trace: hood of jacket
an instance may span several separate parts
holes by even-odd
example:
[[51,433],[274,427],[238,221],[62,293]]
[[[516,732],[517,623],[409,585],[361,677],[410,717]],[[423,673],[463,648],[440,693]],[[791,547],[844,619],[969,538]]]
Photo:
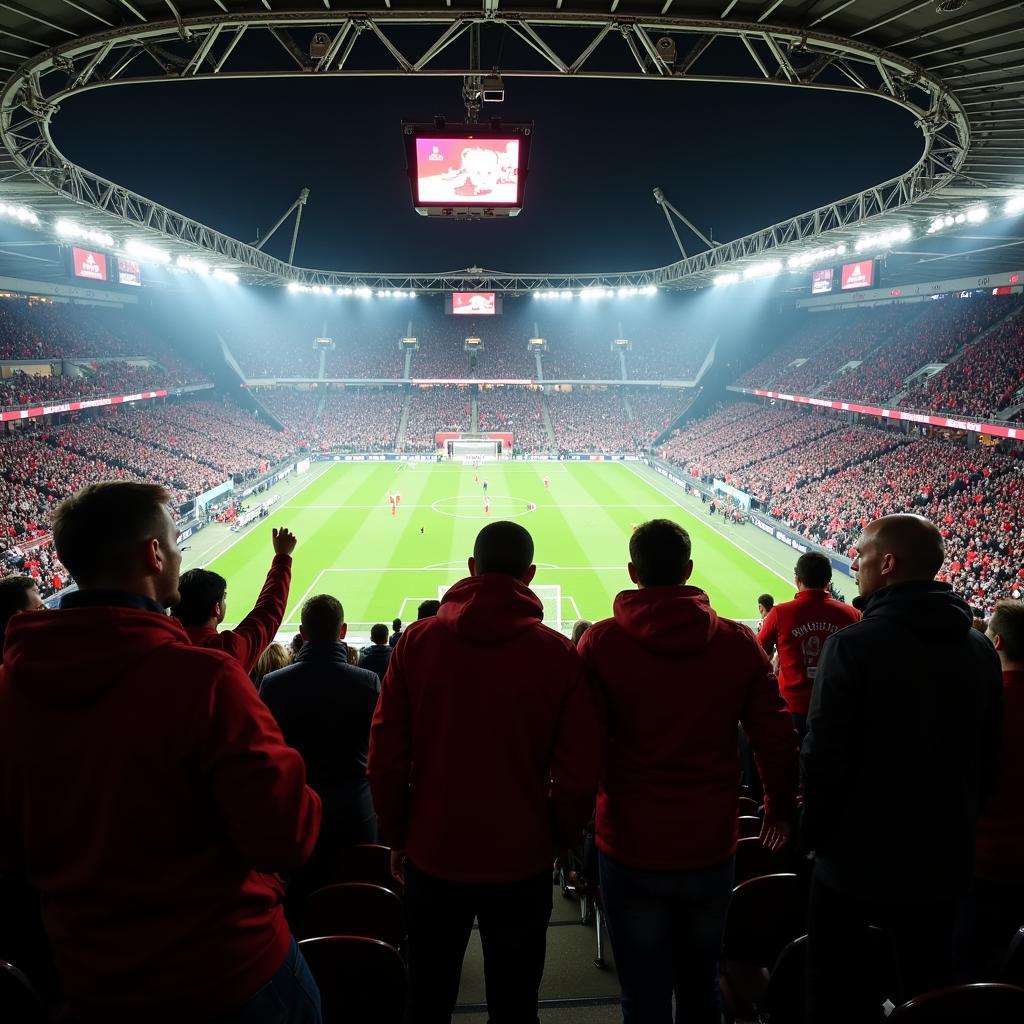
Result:
[[950,585],[934,581],[921,581],[897,584],[879,589],[865,598],[859,597],[854,600],[854,606],[863,612],[863,618],[886,617],[919,634],[936,637],[965,634],[972,628],[973,618],[970,606],[961,598],[954,594]]
[[502,643],[541,623],[544,615],[543,604],[526,584],[509,576],[497,573],[490,573],[463,579],[448,590],[441,603],[436,619],[464,640],[481,644]]
[[96,606],[20,613],[8,625],[3,660],[3,670],[11,686],[31,700],[50,705],[87,705],[140,671],[140,664],[157,649],[173,643],[190,646],[188,635],[176,619],[156,612],[122,607]]
[[620,592],[615,599],[613,613],[616,623],[640,645],[659,654],[680,655],[696,653],[707,645],[717,632],[719,624],[718,616],[711,607],[706,593],[696,587],[672,585],[668,586],[655,586]]
[[348,645],[340,641],[305,641],[293,659],[293,663],[303,663],[328,662],[336,664],[350,665]]

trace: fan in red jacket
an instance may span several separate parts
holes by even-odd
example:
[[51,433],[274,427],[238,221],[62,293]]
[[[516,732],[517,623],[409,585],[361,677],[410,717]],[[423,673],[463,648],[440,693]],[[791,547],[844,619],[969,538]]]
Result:
[[251,673],[261,655],[274,639],[284,618],[291,580],[292,555],[297,543],[295,536],[286,528],[272,529],[272,541],[275,553],[272,564],[255,606],[236,627],[218,632],[217,626],[225,619],[227,607],[227,582],[222,576],[208,570],[196,568],[182,574],[179,584],[180,599],[172,609],[172,614],[180,620],[194,645],[223,651],[236,659],[247,673]]
[[480,921],[491,1019],[530,1021],[537,1019],[537,994],[544,964],[545,935],[551,910],[551,861],[557,846],[577,837],[592,811],[598,770],[597,723],[580,662],[569,639],[543,625],[543,605],[527,586],[534,576],[532,538],[520,525],[497,521],[480,532],[469,565],[471,575],[448,590],[436,616],[411,623],[391,656],[372,726],[368,774],[383,841],[407,855],[405,870],[413,1022],[448,1020],[457,995],[463,957],[475,917]]
[[977,820],[974,879],[968,898],[961,904],[957,949],[958,969],[963,981],[983,981],[995,976],[1015,932],[1024,920],[1024,802],[1020,796],[1024,790],[1024,603],[1010,600],[998,602],[986,630],[999,655],[1003,672],[1003,758],[994,791],[987,799]]
[[820,652],[829,636],[860,619],[860,613],[853,607],[833,598],[829,590],[832,578],[832,566],[827,556],[817,552],[806,552],[797,560],[795,571],[797,593],[792,601],[776,604],[761,623],[758,640],[769,656],[777,649],[779,654],[779,689],[794,719],[794,723],[802,741]]
[[726,910],[733,884],[733,859],[738,837],[739,766],[736,723],[743,726],[759,766],[765,792],[764,844],[776,850],[786,844],[795,807],[798,773],[797,738],[767,658],[749,628],[716,615],[703,591],[685,584],[693,572],[689,534],[673,521],[655,520],[641,525],[631,536],[629,574],[639,589],[618,594],[613,615],[586,630],[579,646],[603,727],[605,751],[597,804],[596,831],[602,891],[621,987],[625,1020],[669,1020],[674,990],[679,1019],[712,1020],[719,1014],[718,965]]
[[[59,611],[24,612],[11,619],[0,680],[0,872],[23,872],[39,894],[42,916],[75,1019],[86,1024],[203,1024],[252,1009],[252,998],[273,980],[275,995],[310,1011],[288,1019],[319,1022],[318,993],[283,919],[280,872],[301,864],[313,850],[320,822],[320,800],[307,786],[302,758],[285,743],[272,717],[235,660],[220,652],[193,647],[182,627],[163,610],[176,599],[180,559],[166,491],[155,484],[95,483],[61,505],[53,517],[58,554],[82,589],[64,598]],[[296,991],[304,981],[310,995]]]

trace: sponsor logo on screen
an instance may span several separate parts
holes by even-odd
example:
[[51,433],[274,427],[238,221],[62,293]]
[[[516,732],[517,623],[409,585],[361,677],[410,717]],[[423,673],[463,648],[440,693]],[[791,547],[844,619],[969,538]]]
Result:
[[812,295],[825,294],[830,293],[833,289],[833,279],[834,273],[832,268],[814,270],[812,273]]
[[454,292],[452,296],[452,313],[456,315],[496,315],[496,292]]
[[140,264],[136,260],[125,257],[118,257],[118,277],[119,281],[122,285],[141,286],[141,271]]
[[106,257],[101,253],[74,247],[73,254],[74,274],[78,277],[93,280],[104,281],[108,280]]
[[849,290],[872,287],[874,272],[874,260],[864,260],[844,265],[841,274],[841,290]]

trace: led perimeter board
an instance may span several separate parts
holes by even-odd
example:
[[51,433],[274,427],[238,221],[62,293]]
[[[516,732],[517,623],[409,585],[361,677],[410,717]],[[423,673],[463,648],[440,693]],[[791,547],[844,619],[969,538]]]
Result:
[[422,216],[456,219],[515,217],[523,207],[533,123],[477,125],[452,125],[418,124],[403,122],[402,129],[414,208]]

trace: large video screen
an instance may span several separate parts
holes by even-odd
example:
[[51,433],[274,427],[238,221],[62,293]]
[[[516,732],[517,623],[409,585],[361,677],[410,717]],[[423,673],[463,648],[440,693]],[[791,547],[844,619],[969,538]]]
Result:
[[104,254],[94,251],[81,248],[76,246],[72,248],[73,273],[77,277],[89,280],[100,281],[108,281],[107,259]]
[[453,315],[492,316],[497,313],[496,292],[454,292],[451,296],[451,307],[450,311]]
[[834,283],[834,272],[833,268],[826,268],[812,271],[812,286],[811,291],[812,295],[828,294],[832,292]]
[[139,262],[134,259],[127,257],[120,256],[117,258],[118,274],[119,284],[137,287],[141,286],[141,270]]
[[852,290],[872,287],[874,283],[875,264],[872,258],[843,265],[841,272],[841,290]]
[[440,138],[420,137],[415,140],[416,165],[415,180],[417,200],[421,203],[467,205],[519,204],[520,139],[515,138],[487,137],[483,138]]

